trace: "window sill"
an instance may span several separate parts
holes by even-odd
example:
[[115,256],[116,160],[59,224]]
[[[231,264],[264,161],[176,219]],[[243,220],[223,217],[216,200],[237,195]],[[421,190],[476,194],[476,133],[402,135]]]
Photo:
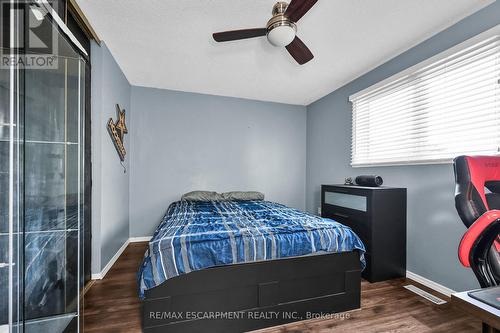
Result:
[[405,166],[428,165],[433,165],[450,164],[454,163],[452,158],[448,158],[446,159],[435,160],[415,161],[390,162],[385,163],[381,163],[359,164],[350,164],[352,168],[362,168],[375,167],[398,166]]

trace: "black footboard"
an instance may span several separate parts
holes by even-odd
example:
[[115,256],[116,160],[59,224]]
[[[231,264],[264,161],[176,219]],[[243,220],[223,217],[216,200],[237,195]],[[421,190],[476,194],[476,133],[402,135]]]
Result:
[[172,332],[242,332],[310,318],[329,313],[346,311],[360,307],[360,267],[359,252],[351,252],[337,253],[217,267],[197,271],[170,279],[161,285],[146,291],[146,298],[143,303],[143,330],[150,333],[157,332],[167,333]]

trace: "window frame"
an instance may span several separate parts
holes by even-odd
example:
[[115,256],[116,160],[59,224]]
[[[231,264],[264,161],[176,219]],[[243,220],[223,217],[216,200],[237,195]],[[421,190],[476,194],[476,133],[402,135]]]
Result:
[[[351,104],[351,115],[354,111],[354,100],[364,95],[371,93],[388,85],[412,76],[420,70],[426,67],[466,49],[488,39],[496,36],[500,36],[500,24],[492,28],[474,36],[439,53],[382,80],[372,85],[349,96],[348,100]],[[350,166],[354,168],[389,166],[423,165],[453,164],[453,158],[446,158],[448,157],[439,158],[394,162],[377,162],[371,163],[353,164],[353,151],[355,140],[355,128],[354,119],[351,118],[351,153]],[[500,148],[495,154],[492,151],[492,155],[500,155]],[[500,86],[500,78],[499,83]]]

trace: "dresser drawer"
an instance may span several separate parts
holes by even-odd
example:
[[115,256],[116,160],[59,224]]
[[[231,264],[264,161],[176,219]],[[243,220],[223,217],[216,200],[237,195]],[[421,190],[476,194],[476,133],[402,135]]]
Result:
[[325,190],[323,202],[327,205],[344,208],[348,210],[351,210],[359,212],[367,212],[369,207],[368,204],[368,195],[361,193],[350,193],[337,189],[335,190]]
[[364,218],[358,216],[352,217],[346,214],[334,212],[324,215],[325,217],[330,218],[340,223],[349,227],[360,237],[364,244],[367,251],[371,252],[371,228],[367,227],[370,222],[368,219]]
[[349,216],[365,217],[370,214],[371,201],[369,193],[360,192],[348,193],[343,189],[332,189],[322,191],[322,210],[345,214]]
[[341,220],[347,220],[366,221],[370,219],[370,213],[366,212],[350,209],[343,207],[331,205],[324,203],[322,205],[322,216],[331,216],[331,218]]

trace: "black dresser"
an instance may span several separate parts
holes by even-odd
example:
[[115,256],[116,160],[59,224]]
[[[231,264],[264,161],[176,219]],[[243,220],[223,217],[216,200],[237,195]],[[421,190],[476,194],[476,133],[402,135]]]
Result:
[[381,281],[393,278],[406,276],[406,188],[376,187],[365,187],[350,185],[321,185],[321,213],[322,217],[330,218],[350,227],[362,240],[366,248],[365,256],[367,265],[361,276],[371,282]]

